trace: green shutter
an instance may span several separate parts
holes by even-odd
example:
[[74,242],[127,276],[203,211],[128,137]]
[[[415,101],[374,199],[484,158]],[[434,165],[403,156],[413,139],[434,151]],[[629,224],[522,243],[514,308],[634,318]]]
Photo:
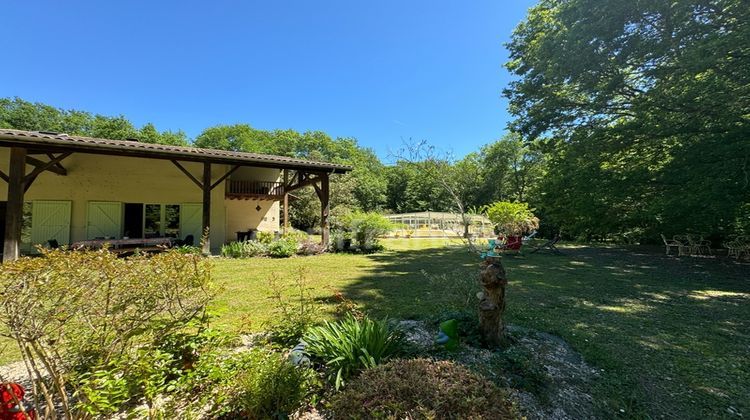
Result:
[[122,203],[118,202],[89,202],[87,216],[87,239],[102,238],[119,238],[121,235],[123,214]]
[[183,203],[180,207],[180,234],[182,239],[191,234],[194,236],[194,245],[198,245],[202,236],[202,203]]
[[57,241],[59,245],[68,245],[70,241],[71,201],[33,201],[32,207],[31,238],[32,245],[46,245],[48,241],[53,239]]

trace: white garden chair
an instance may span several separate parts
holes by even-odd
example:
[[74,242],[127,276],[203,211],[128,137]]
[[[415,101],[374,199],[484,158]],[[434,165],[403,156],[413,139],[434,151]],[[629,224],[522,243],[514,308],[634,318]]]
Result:
[[692,249],[688,240],[687,235],[673,235],[673,241],[677,243],[678,249],[678,256],[692,255]]
[[750,255],[750,242],[747,237],[739,236],[729,240],[723,244],[728,250],[728,257],[734,257],[739,259],[745,254]]
[[686,237],[690,247],[691,251],[691,255],[711,255],[710,241],[706,240],[701,236],[697,235],[689,234]]
[[674,247],[676,251],[679,256],[679,249],[682,244],[676,240],[672,239],[668,239],[662,234],[660,234],[661,237],[664,243],[666,252],[666,255],[670,255],[670,250]]

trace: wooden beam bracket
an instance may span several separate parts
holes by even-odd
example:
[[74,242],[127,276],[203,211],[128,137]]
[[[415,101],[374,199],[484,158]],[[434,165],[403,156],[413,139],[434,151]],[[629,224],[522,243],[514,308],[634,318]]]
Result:
[[[67,176],[67,170],[57,160],[57,162],[46,168],[46,170],[54,173],[61,176]],[[27,155],[26,159],[26,163],[30,165],[34,166],[38,168],[46,165],[49,163],[43,161]],[[54,162],[56,158],[52,153],[46,155],[50,158],[49,162]]]
[[176,160],[171,160],[172,163],[179,169],[191,180],[201,189],[205,188],[204,187],[202,182],[201,182],[186,169]]
[[[24,191],[27,191],[39,174],[45,171],[50,170],[55,171],[51,169],[61,162],[64,159],[72,154],[72,152],[66,152],[68,153],[63,153],[48,162],[43,162],[39,161],[41,165],[35,167],[35,169],[30,173],[24,177]],[[28,164],[28,156],[23,160]]]
[[212,190],[227,178],[240,167],[239,165],[235,165],[210,186],[211,191]]

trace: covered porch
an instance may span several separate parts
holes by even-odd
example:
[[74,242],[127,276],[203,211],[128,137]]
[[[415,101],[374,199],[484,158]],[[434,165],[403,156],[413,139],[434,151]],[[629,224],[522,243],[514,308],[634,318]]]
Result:
[[[3,261],[17,259],[20,253],[24,201],[30,188],[44,179],[45,188],[65,180],[56,177],[69,177],[92,171],[77,182],[81,189],[89,188],[88,182],[101,184],[112,189],[122,188],[115,176],[110,179],[97,179],[95,169],[98,159],[86,161],[76,156],[116,156],[126,172],[143,170],[143,178],[151,177],[164,188],[178,191],[181,197],[189,195],[201,200],[195,200],[196,215],[200,209],[200,232],[212,232],[212,221],[224,221],[225,200],[254,200],[262,202],[284,202],[283,230],[288,228],[289,193],[312,185],[321,201],[322,241],[326,245],[328,241],[329,188],[331,175],[350,171],[347,166],[284,157],[217,150],[81,137],[55,133],[2,129],[0,133],[0,147],[6,151],[8,163],[0,172],[0,176],[7,184],[7,196],[3,237]],[[247,168],[262,168],[276,175],[274,181],[233,178]],[[220,236],[208,235],[202,243],[204,253],[210,253],[212,240],[223,240]],[[156,170],[141,169],[143,162],[161,162]],[[150,189],[147,179],[134,188],[145,193]],[[140,191],[128,191],[131,197],[136,196]],[[76,190],[67,190],[64,194],[75,195]],[[132,173],[123,173],[123,177],[136,175]]]

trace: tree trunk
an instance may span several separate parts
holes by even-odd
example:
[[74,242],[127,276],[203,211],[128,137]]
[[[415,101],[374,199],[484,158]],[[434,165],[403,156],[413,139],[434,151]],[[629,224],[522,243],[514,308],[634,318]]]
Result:
[[480,280],[483,290],[479,304],[480,334],[485,345],[491,348],[501,347],[505,341],[505,330],[504,326],[503,315],[505,308],[505,290],[507,283],[506,274],[501,262],[500,257],[488,257],[483,264],[483,268],[480,274]]

